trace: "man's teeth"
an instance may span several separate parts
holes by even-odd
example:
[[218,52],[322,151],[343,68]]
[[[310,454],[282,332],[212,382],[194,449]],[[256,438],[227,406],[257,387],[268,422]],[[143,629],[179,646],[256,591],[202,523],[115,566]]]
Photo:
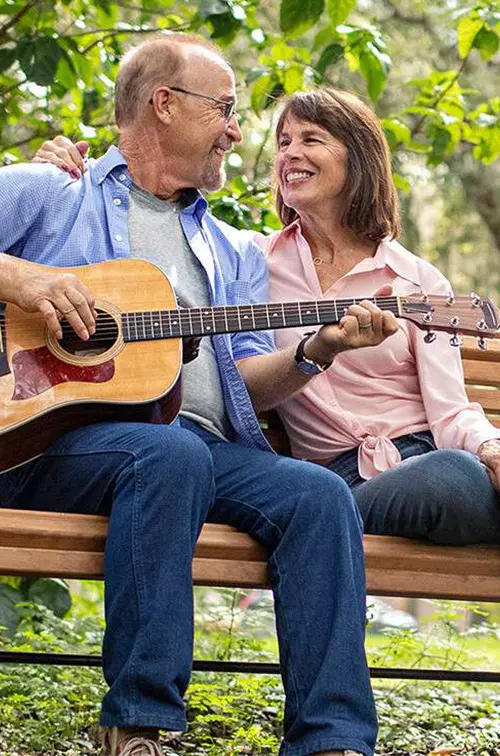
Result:
[[310,172],[304,171],[300,171],[302,172],[298,172],[288,173],[286,176],[286,181],[289,182],[296,180],[302,179],[306,179],[314,175]]

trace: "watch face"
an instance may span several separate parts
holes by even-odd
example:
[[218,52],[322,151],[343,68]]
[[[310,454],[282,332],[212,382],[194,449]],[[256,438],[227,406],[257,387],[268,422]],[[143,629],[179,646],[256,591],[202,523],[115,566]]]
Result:
[[303,360],[297,363],[297,367],[300,372],[307,375],[316,375],[322,372],[320,368],[315,363],[309,362]]

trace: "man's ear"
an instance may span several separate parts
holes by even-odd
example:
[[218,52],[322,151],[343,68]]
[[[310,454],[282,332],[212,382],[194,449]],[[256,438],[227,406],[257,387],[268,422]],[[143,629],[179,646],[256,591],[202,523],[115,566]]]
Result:
[[154,92],[151,98],[150,104],[156,116],[165,126],[171,122],[173,114],[174,104],[171,91],[166,87],[158,87]]

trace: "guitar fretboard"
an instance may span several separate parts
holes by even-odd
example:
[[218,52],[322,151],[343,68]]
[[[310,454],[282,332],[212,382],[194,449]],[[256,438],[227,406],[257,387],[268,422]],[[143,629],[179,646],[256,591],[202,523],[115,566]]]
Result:
[[[125,313],[121,315],[124,340],[127,342],[181,337],[186,336],[198,336],[248,331],[253,331],[325,324],[333,324],[339,322],[350,305],[359,303],[367,298],[348,299],[249,305],[238,305],[197,308],[180,308],[171,310]],[[396,316],[400,315],[398,297],[386,297],[368,298],[382,310],[391,310]]]

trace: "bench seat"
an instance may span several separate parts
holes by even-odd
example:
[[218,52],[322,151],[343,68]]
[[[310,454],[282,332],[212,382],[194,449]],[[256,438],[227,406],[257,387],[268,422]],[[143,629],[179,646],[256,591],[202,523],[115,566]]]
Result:
[[[366,535],[364,539],[368,592],[373,595],[446,598],[491,601],[500,601],[500,548],[495,546],[440,547],[427,542],[394,537]],[[88,579],[102,579],[107,518],[99,516],[0,509],[0,575],[38,575]],[[194,582],[199,585],[253,588],[268,586],[265,549],[249,536],[225,525],[205,524],[197,545],[193,568]]]

